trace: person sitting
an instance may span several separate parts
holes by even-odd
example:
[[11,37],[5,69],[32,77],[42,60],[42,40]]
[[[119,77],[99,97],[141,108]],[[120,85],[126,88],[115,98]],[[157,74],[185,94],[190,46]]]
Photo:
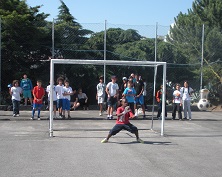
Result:
[[83,110],[88,109],[86,110],[90,109],[88,107],[88,98],[86,94],[82,92],[82,89],[79,89],[78,94],[78,101],[80,104],[80,106]]
[[70,101],[71,105],[71,109],[69,110],[76,110],[80,105],[80,103],[78,101],[78,95],[76,92],[75,94],[71,96],[71,103]]

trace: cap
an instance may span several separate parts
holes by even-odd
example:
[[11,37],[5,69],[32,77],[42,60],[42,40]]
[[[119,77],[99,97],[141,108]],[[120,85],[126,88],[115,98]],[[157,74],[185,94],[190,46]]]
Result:
[[122,80],[129,80],[125,77],[123,77]]
[[115,79],[117,77],[114,75],[110,77],[112,78],[110,79]]

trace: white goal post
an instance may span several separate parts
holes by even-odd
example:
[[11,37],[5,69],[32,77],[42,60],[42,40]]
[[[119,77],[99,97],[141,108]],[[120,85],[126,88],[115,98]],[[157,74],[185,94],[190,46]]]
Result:
[[[143,61],[129,61],[109,60],[95,60],[75,59],[51,59],[50,66],[50,93],[53,93],[54,77],[54,65],[57,64],[69,64],[88,65],[105,65],[132,66],[139,66],[152,67],[163,66],[163,84],[162,111],[161,131],[161,136],[165,135],[164,134],[165,110],[166,92],[166,62]],[[53,94],[50,94],[50,108],[49,131],[49,136],[52,137],[53,137]]]

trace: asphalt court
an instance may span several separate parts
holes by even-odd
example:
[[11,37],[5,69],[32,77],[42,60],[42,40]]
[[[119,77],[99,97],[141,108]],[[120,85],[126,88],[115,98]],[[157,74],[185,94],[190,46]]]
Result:
[[134,135],[125,131],[121,132],[115,136],[110,138],[109,143],[103,144],[99,142],[105,138],[108,132],[115,124],[115,120],[106,120],[106,115],[100,117],[97,111],[75,111],[71,112],[72,120],[54,120],[53,128],[54,137],[50,138],[48,132],[49,127],[48,112],[43,110],[41,114],[42,121],[30,120],[31,111],[21,111],[20,117],[13,118],[10,111],[0,111],[0,153],[1,151],[0,166],[1,176],[87,176],[149,176],[158,176],[163,177],[182,176],[221,176],[222,172],[222,166],[221,162],[222,156],[222,116],[221,112],[192,112],[193,120],[191,121],[170,120],[170,113],[168,113],[168,118],[165,122],[164,136],[160,136],[160,132],[161,120],[153,120],[153,130],[151,130],[151,113],[148,112],[146,121],[141,118],[130,121],[138,127],[140,136],[145,142],[144,144],[137,143]]

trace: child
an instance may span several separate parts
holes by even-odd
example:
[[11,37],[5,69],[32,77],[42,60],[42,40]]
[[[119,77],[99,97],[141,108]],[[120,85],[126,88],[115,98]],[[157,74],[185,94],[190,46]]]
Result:
[[64,96],[62,108],[63,110],[63,114],[62,118],[65,119],[65,110],[67,110],[68,114],[68,119],[71,119],[70,112],[70,95],[73,95],[73,91],[71,87],[69,85],[69,81],[67,80],[63,83],[65,83],[65,86],[63,88],[63,98]]
[[187,116],[187,112],[189,117],[189,121],[190,120],[192,119],[191,114],[191,97],[190,97],[194,90],[189,86],[188,81],[184,81],[184,87],[181,88],[181,92],[183,96],[182,97],[183,103],[184,119],[187,119],[188,118]]
[[136,126],[135,126],[129,122],[129,118],[133,118],[135,117],[127,105],[127,101],[126,99],[122,99],[121,102],[121,107],[118,107],[117,110],[117,117],[118,117],[116,121],[116,125],[111,129],[107,137],[100,142],[103,143],[107,143],[110,137],[117,134],[119,132],[123,129],[135,134],[136,136],[137,141],[141,143],[144,143],[144,141],[139,138],[138,130]]
[[132,112],[134,115],[134,104],[136,92],[134,88],[132,87],[133,85],[132,81],[128,81],[127,86],[128,87],[124,90],[123,95],[123,97],[125,97],[128,103],[128,105],[129,105]]
[[100,108],[100,111],[99,116],[102,116],[103,108],[104,101],[105,97],[105,90],[106,86],[104,82],[103,84],[104,79],[103,76],[100,76],[99,79],[100,83],[98,84],[96,88],[97,88],[96,100],[98,100],[98,104]]
[[112,76],[111,78],[111,82],[108,83],[106,87],[106,92],[108,96],[108,100],[107,119],[113,119],[113,111],[115,104],[116,106],[118,95],[119,87],[117,83],[116,82],[116,76]]
[[40,112],[42,105],[42,101],[44,97],[45,93],[44,87],[43,89],[42,85],[42,81],[38,80],[37,82],[37,86],[34,87],[32,92],[33,94],[34,99],[33,104],[32,116],[31,119],[34,120],[35,110],[38,109],[38,120],[42,120],[40,118]]
[[85,109],[89,110],[88,98],[86,94],[82,92],[82,91],[81,87],[78,91],[78,101],[80,105],[80,106],[84,111]]
[[172,120],[175,120],[176,115],[176,111],[178,111],[178,114],[179,120],[182,120],[182,112],[181,114],[182,108],[182,99],[180,89],[180,85],[178,84],[176,84],[176,89],[173,93],[173,107],[172,116]]
[[31,80],[28,78],[27,77],[26,73],[25,75],[24,73],[23,78],[21,81],[20,86],[23,90],[23,96],[25,100],[25,106],[27,106],[27,101],[29,97],[30,104],[32,105],[32,100],[31,91],[33,88]]
[[[55,85],[53,85],[53,110],[54,114],[53,118],[56,118],[56,114],[57,104],[57,96],[55,90]],[[50,85],[48,85],[46,89],[46,91],[48,94],[48,105],[50,105]]]
[[135,77],[136,81],[134,83],[134,87],[136,91],[135,102],[134,101],[135,116],[137,116],[137,104],[140,104],[142,108],[143,114],[143,118],[146,118],[145,113],[144,100],[143,93],[144,89],[144,85],[143,81],[138,78],[140,78],[138,74],[135,74]]
[[20,96],[22,93],[22,89],[23,88],[19,87],[19,82],[18,80],[14,80],[12,84],[14,86],[10,88],[10,95],[12,96],[13,112],[13,117],[19,116],[19,109],[21,97]]
[[[158,104],[158,108],[157,119],[162,119],[160,118],[162,111],[162,97],[163,89],[163,85],[161,85],[159,90],[157,91],[156,96],[156,100]],[[167,115],[166,102],[165,103],[165,117],[167,117]]]
[[63,100],[63,86],[64,88],[63,81],[64,81],[62,77],[59,77],[57,80],[58,85],[55,87],[55,90],[57,94],[57,106],[59,114],[59,118],[63,118],[62,115]]

